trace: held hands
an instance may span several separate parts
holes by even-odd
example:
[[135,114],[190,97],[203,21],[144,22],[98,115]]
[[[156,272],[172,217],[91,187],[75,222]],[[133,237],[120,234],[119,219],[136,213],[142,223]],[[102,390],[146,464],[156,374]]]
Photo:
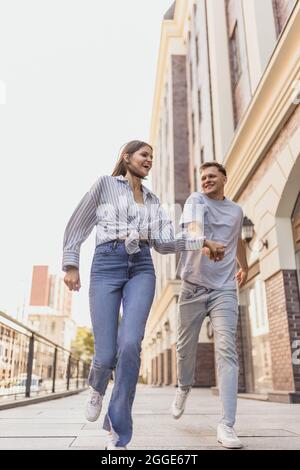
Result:
[[220,243],[209,240],[206,239],[204,243],[203,253],[207,256],[212,260],[216,262],[216,261],[220,261],[224,258],[226,246]]
[[64,283],[65,283],[71,292],[73,290],[78,292],[81,287],[80,277],[78,268],[70,266],[67,271],[64,278]]

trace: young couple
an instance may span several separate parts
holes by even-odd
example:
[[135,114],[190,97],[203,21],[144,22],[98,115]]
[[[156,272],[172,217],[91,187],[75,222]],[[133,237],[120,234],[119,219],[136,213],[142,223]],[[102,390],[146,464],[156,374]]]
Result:
[[[181,219],[182,232],[175,237],[173,227],[157,196],[141,183],[152,168],[153,150],[148,143],[133,140],[124,146],[112,176],[101,176],[82,199],[69,220],[64,236],[63,269],[66,273],[64,281],[70,290],[80,291],[79,260],[80,246],[96,225],[96,246],[91,268],[89,293],[90,311],[95,343],[95,352],[88,380],[90,392],[85,411],[87,420],[96,421],[100,414],[104,395],[113,370],[115,369],[115,380],[103,427],[108,433],[107,450],[124,450],[132,437],[132,408],[139,374],[141,345],[149,312],[153,301],[156,278],[150,251],[152,247],[161,254],[184,252],[183,281],[179,303],[177,352],[178,386],[172,408],[173,417],[177,419],[183,414],[186,400],[193,383],[198,339],[201,326],[205,316],[209,314],[214,330],[218,370],[218,383],[224,412],[218,427],[218,440],[226,447],[234,448],[242,446],[233,429],[236,411],[238,372],[238,362],[235,340],[238,313],[236,279],[241,287],[247,280],[247,263],[244,247],[240,237],[243,215],[240,207],[223,196],[226,180],[226,170],[216,162],[206,163],[201,167],[202,192],[193,193],[186,202]],[[241,269],[236,274],[236,258]],[[120,320],[120,308],[122,304],[122,316]]]

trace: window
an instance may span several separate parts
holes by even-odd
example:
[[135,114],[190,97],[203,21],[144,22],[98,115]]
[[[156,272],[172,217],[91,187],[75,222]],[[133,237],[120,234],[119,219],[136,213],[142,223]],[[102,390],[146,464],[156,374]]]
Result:
[[260,275],[257,275],[254,280],[249,286],[243,289],[240,293],[240,304],[241,320],[243,343],[243,356],[245,367],[246,391],[250,392],[265,393],[273,388],[272,380],[271,353],[269,335],[269,326],[265,290],[265,285]]
[[232,100],[234,119],[234,127],[236,127],[244,110],[245,102],[245,98],[243,93],[243,89],[245,85],[241,83],[242,73],[242,66],[241,53],[239,29],[239,24],[236,18],[236,14],[234,4],[230,1],[227,0],[226,5],[226,13],[228,37],[228,45],[229,61],[231,80],[232,96]]
[[195,2],[193,5],[193,11],[194,19],[196,17],[197,13],[197,5]]
[[198,66],[200,61],[199,54],[199,40],[198,35],[196,35],[195,40],[196,56],[196,62]]
[[198,174],[197,167],[196,165],[194,168],[194,191],[197,191],[198,189],[198,176],[197,178]]
[[54,275],[50,275],[50,283],[49,296],[49,300],[48,302],[50,307],[54,308],[55,294],[55,277]]
[[204,148],[202,145],[200,153],[200,159],[202,165],[204,162]]
[[198,93],[198,114],[199,122],[200,124],[202,120],[202,116],[201,99],[201,91],[199,88]]
[[168,147],[169,130],[169,115],[168,110],[166,107],[165,118],[165,141],[166,151]]
[[31,322],[31,326],[33,330],[38,331],[39,329],[40,324],[39,320],[32,320]]
[[273,6],[274,16],[277,35],[278,36],[279,36],[285,25],[289,17],[296,2],[296,0],[272,0]]
[[269,328],[268,321],[265,294],[263,287],[263,282],[258,278],[254,284],[249,290],[249,305],[248,305],[251,322],[251,330],[253,336],[255,337],[261,334],[265,334],[269,332]]
[[238,27],[237,22],[236,22],[231,35],[229,38],[229,50],[230,56],[231,76],[233,89],[237,84],[241,75],[241,69],[240,50],[238,32]]
[[191,118],[192,116],[192,141],[194,145],[195,142],[195,118],[194,113],[193,111]]
[[192,90],[193,87],[193,66],[191,60],[189,64],[190,72],[190,86]]

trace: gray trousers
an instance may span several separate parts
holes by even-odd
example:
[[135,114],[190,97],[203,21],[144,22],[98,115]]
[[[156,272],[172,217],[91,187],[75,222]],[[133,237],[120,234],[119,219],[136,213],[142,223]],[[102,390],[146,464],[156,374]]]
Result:
[[236,412],[238,380],[238,358],[236,348],[236,334],[238,314],[237,290],[224,290],[210,289],[183,281],[181,291],[177,316],[177,362],[178,384],[180,388],[187,388],[192,386],[194,381],[197,347],[200,330],[205,316],[209,316],[214,332],[216,358],[219,390],[222,406],[222,416],[220,422],[229,426],[234,426]]

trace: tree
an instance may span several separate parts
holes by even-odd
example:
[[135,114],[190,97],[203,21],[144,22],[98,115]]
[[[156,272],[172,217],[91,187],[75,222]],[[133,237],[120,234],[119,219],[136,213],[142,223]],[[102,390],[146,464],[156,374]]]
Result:
[[71,352],[76,356],[82,360],[87,361],[91,361],[94,353],[94,340],[92,332],[90,328],[86,327],[78,327],[77,332],[76,338],[72,341],[71,348]]

